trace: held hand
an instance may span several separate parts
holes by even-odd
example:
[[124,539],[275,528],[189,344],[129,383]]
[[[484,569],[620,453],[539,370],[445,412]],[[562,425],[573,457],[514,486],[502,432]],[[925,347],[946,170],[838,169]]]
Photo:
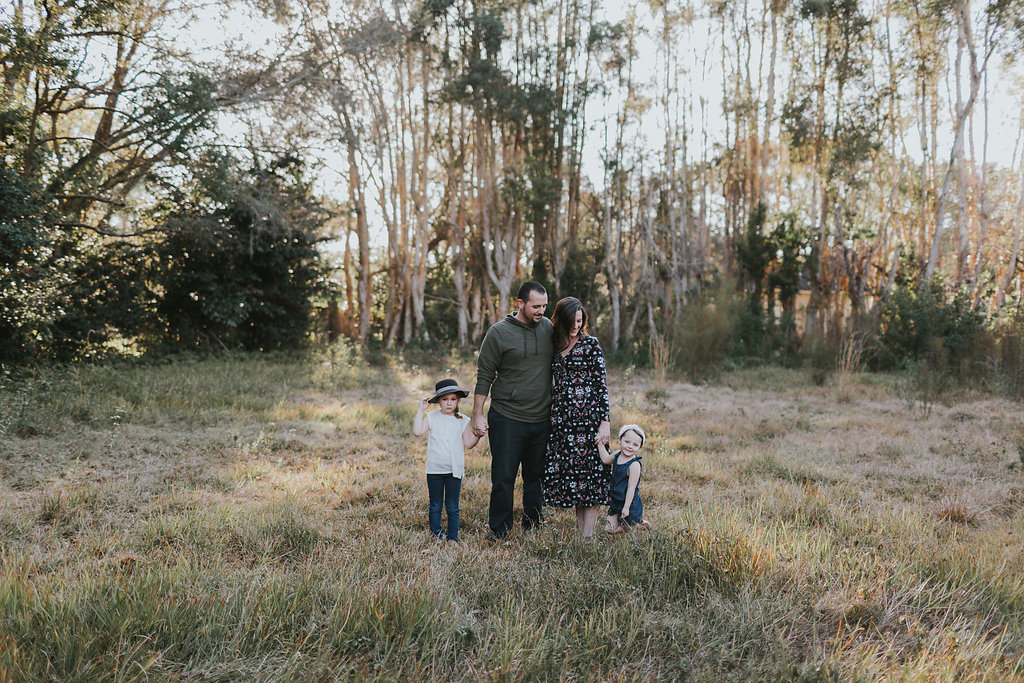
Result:
[[430,406],[429,400],[429,396],[428,398],[423,398],[419,403],[419,410],[424,411]]
[[622,512],[620,513],[619,518],[620,516],[620,521],[625,520],[629,515],[629,510],[624,508]]
[[610,424],[606,421],[602,421],[599,426],[597,440],[607,446],[610,442]]
[[486,416],[482,414],[476,414],[473,418],[473,424],[472,429],[474,434],[478,437],[482,437],[486,434],[488,427]]

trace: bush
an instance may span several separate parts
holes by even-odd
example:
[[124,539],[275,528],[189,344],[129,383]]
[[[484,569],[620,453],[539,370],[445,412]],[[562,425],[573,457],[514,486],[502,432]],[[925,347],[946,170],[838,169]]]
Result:
[[744,301],[738,296],[732,283],[724,280],[714,293],[701,295],[683,309],[682,313],[677,319],[671,332],[672,365],[691,381],[703,380],[721,368],[725,360],[737,351],[739,336],[748,309]]
[[0,363],[19,362],[34,355],[41,336],[40,329],[46,326],[48,311],[52,309],[50,302],[58,288],[48,286],[53,266],[53,255],[45,225],[49,216],[49,204],[38,183],[25,179],[6,165],[0,165],[0,339],[4,340],[0,347]]
[[424,323],[429,339],[451,341],[458,340],[459,311],[458,306],[459,294],[453,281],[453,267],[446,254],[439,254],[435,264],[428,269],[425,288]]
[[299,346],[307,339],[311,320],[311,301],[321,285],[323,269],[316,246],[328,215],[308,190],[297,158],[286,157],[245,170],[231,157],[218,157],[197,164],[190,179],[167,184],[165,201],[145,217],[156,227],[147,238],[106,238],[78,228],[55,227],[61,219],[37,183],[21,179],[9,168],[0,166],[0,340],[0,363],[25,363],[37,360],[72,362],[114,353],[114,341],[141,342],[142,348],[214,348],[281,349]]
[[1024,399],[1024,317],[1017,313],[1013,318],[998,323],[993,330],[995,352],[992,356],[989,364],[991,389],[1019,400]]
[[191,196],[163,216],[167,238],[156,245],[158,263],[156,279],[163,293],[156,307],[164,345],[189,348],[206,347],[256,350],[285,349],[300,346],[307,338],[312,315],[311,302],[324,270],[316,246],[328,214],[311,196],[296,158],[282,158],[263,169],[258,165],[247,173],[239,173],[231,159],[213,160],[211,169],[199,177]]
[[983,313],[973,309],[966,294],[957,293],[948,301],[942,283],[935,282],[919,286],[916,277],[903,283],[895,289],[883,308],[879,329],[879,349],[875,360],[882,369],[897,369],[924,363],[934,370],[955,375],[962,378],[977,374],[983,367],[988,338]]
[[46,356],[61,362],[94,359],[114,353],[108,343],[117,338],[131,339],[148,331],[152,323],[152,310],[155,297],[148,275],[150,254],[146,247],[126,242],[83,239],[79,243],[71,263],[62,295],[61,315],[52,320]]

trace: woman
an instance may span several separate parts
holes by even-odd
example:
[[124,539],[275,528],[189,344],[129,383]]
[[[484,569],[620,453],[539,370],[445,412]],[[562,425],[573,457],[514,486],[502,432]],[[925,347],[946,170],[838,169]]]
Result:
[[544,482],[544,503],[551,506],[576,509],[578,531],[584,539],[591,537],[602,506],[607,503],[610,483],[609,472],[599,458],[596,441],[609,442],[609,405],[604,354],[596,338],[587,334],[587,314],[581,303],[573,297],[565,297],[557,303],[552,317],[554,354],[552,364],[554,385],[551,408],[551,429],[548,440]]

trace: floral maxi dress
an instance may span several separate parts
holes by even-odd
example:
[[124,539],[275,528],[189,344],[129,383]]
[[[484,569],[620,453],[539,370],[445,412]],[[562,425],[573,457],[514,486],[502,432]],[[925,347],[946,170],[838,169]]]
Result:
[[609,403],[607,387],[605,359],[599,341],[593,336],[582,336],[569,353],[564,356],[556,352],[551,365],[554,383],[550,416],[551,424],[547,447],[544,481],[544,504],[556,507],[585,507],[608,504],[610,483],[610,471],[600,460],[596,444],[596,439],[600,423],[609,420]]

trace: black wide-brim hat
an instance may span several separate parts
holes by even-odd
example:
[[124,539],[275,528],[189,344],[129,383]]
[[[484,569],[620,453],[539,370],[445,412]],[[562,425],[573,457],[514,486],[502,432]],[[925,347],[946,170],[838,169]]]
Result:
[[435,397],[428,399],[428,403],[437,403],[441,397],[450,394],[455,394],[462,398],[468,397],[469,392],[459,387],[458,383],[453,379],[444,379],[436,383],[435,388]]

